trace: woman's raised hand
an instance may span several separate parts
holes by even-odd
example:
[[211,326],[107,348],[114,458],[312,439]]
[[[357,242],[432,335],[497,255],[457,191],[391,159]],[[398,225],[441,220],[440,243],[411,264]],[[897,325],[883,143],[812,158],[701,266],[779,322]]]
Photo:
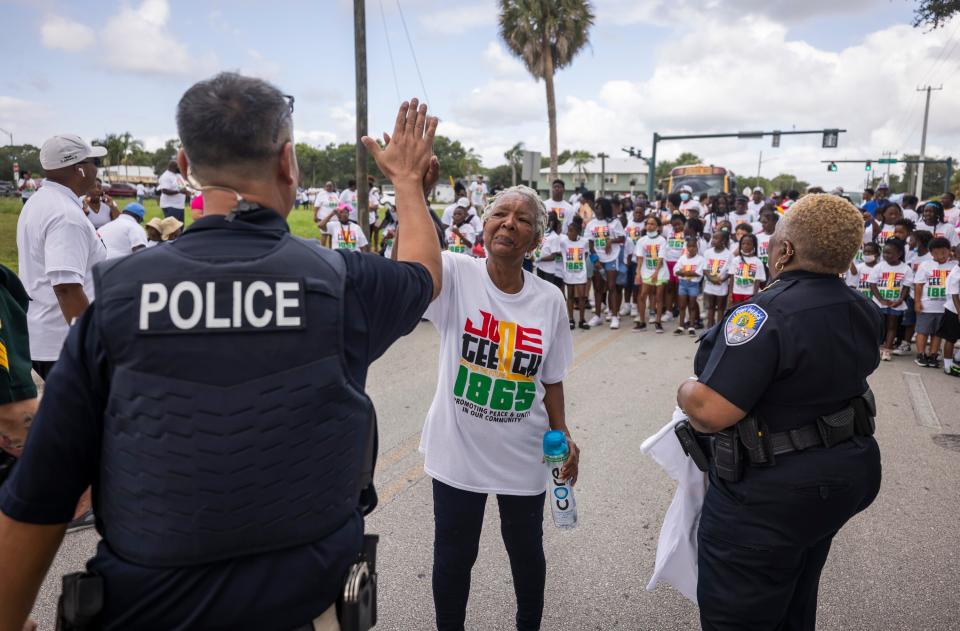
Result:
[[381,147],[372,137],[365,136],[360,140],[374,158],[379,168],[395,185],[404,180],[417,182],[422,184],[432,170],[436,176],[436,163],[433,154],[433,141],[438,122],[437,117],[427,116],[427,104],[420,104],[416,98],[408,102],[401,103],[392,136],[384,133],[385,147]]

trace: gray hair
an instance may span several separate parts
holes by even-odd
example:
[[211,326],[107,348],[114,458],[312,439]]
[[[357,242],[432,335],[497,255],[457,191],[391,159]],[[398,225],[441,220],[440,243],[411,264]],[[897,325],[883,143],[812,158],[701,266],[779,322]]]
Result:
[[279,153],[281,147],[292,138],[291,106],[280,90],[265,81],[229,72],[225,72],[195,84],[186,91],[178,103],[176,118],[178,132],[184,149],[194,169],[208,167],[215,169],[248,168],[259,165]]
[[506,199],[515,195],[523,198],[534,212],[535,243],[540,243],[546,231],[547,221],[547,211],[543,202],[538,193],[531,188],[524,185],[517,185],[499,191],[492,199],[484,211],[482,218],[483,224],[489,219],[495,209]]

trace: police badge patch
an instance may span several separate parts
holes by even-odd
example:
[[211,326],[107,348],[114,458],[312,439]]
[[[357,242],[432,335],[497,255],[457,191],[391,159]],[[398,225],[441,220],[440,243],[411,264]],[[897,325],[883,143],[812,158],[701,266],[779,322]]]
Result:
[[768,318],[768,314],[759,306],[752,304],[738,306],[729,317],[724,328],[726,344],[730,346],[737,346],[747,343],[757,335]]

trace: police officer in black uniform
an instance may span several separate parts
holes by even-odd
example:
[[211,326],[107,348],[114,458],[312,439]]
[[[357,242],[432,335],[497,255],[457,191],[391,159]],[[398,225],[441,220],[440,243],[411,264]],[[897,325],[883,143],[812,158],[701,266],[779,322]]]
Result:
[[396,263],[374,255],[330,251],[291,235],[285,219],[294,205],[299,175],[292,133],[293,100],[263,81],[226,73],[190,87],[178,104],[179,165],[205,193],[205,214],[177,240],[96,267],[97,299],[72,329],[47,387],[22,458],[0,492],[0,558],[14,561],[0,564],[0,628],[21,628],[82,491],[92,485],[97,530],[103,538],[81,581],[65,587],[62,608],[92,620],[87,629],[337,629],[335,602],[344,591],[344,579],[363,546],[363,515],[377,502],[371,484],[376,445],[373,405],[363,390],[369,364],[414,327],[441,284],[440,252],[422,190],[437,177],[432,145],[436,123],[416,101],[401,106],[391,143],[375,154],[385,174],[393,180],[405,238]]
[[853,515],[869,506],[879,491],[881,475],[880,453],[873,435],[874,404],[866,380],[879,364],[878,346],[884,328],[877,307],[847,286],[839,275],[847,269],[862,240],[862,215],[848,202],[832,195],[805,196],[786,213],[769,245],[773,282],[760,294],[731,310],[723,321],[705,335],[695,358],[696,380],[687,380],[678,390],[678,404],[687,414],[709,463],[709,484],[699,527],[698,599],[702,628],[708,630],[814,630],[819,579],[834,536]]

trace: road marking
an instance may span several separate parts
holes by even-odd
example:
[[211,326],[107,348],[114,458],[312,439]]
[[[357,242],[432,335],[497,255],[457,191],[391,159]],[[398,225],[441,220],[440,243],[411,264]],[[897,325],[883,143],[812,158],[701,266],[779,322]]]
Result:
[[907,386],[911,404],[917,421],[921,426],[933,429],[941,429],[942,427],[930,400],[920,374],[904,372],[903,375]]
[[[425,476],[421,463],[418,463],[403,473],[393,477],[378,490],[379,503],[384,506],[415,484]],[[377,458],[377,469],[382,470],[398,462],[415,450],[419,444],[421,432],[417,432]],[[575,370],[586,361],[611,344],[619,338],[619,331],[607,329],[606,335],[589,346],[576,355],[568,374]],[[579,346],[586,345],[582,342]]]

